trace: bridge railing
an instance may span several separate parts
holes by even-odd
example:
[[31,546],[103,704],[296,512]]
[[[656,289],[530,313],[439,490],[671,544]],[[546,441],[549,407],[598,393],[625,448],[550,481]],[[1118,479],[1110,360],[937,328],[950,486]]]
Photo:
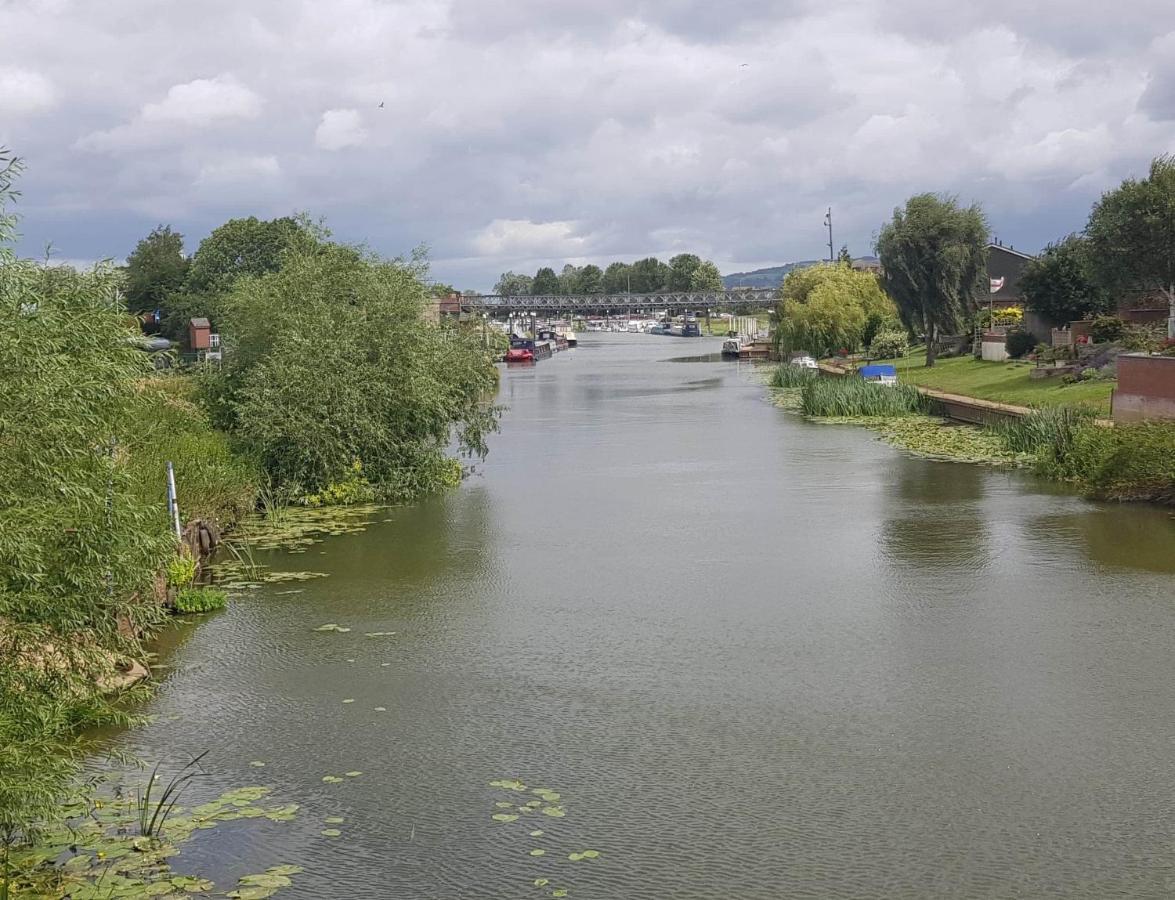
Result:
[[776,289],[749,288],[719,291],[662,292],[638,294],[524,295],[465,295],[460,298],[462,311],[481,311],[562,310],[604,311],[608,310],[663,309],[689,310],[744,305],[767,306],[775,305]]

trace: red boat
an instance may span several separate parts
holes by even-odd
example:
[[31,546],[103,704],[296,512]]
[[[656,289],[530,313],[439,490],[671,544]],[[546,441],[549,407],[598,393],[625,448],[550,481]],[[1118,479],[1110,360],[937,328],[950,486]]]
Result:
[[533,362],[534,358],[533,351],[524,347],[512,347],[506,353],[503,360],[508,363],[515,362]]

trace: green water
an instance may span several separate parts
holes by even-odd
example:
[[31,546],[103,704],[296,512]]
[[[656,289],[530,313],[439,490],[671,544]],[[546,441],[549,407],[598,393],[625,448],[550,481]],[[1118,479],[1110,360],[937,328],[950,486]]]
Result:
[[[149,709],[157,721],[118,740],[146,758],[212,749],[203,797],[242,784],[271,784],[276,801],[302,804],[295,823],[239,822],[194,837],[175,864],[232,885],[237,875],[288,862],[307,868],[281,896],[313,898],[539,898],[561,885],[571,898],[653,898],[1169,896],[1175,887],[1175,525],[1167,510],[1097,505],[1023,474],[918,460],[881,444],[866,429],[811,425],[770,405],[744,367],[709,356],[720,342],[631,335],[585,335],[578,349],[528,368],[504,370],[500,400],[509,407],[488,459],[458,492],[380,514],[364,533],[329,538],[301,555],[264,554],[274,568],[323,571],[329,578],[263,587],[170,640],[168,677]],[[566,816],[491,820],[507,792],[488,785],[504,777],[559,791]],[[339,838],[320,835],[326,816],[344,817]],[[566,855],[589,847],[601,856],[572,863]],[[323,622],[352,628],[348,633],[313,632]],[[363,771],[335,785],[322,776]]]

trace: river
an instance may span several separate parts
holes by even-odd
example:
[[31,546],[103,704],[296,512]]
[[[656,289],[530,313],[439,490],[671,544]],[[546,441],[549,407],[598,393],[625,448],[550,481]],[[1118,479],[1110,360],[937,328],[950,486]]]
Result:
[[[156,721],[117,740],[148,760],[211,749],[203,794],[258,783],[302,807],[294,823],[236,822],[195,836],[175,864],[231,886],[238,875],[283,862],[306,867],[281,898],[531,898],[566,889],[570,898],[1039,897],[1169,896],[1175,888],[1175,578],[1175,523],[1164,509],[1093,504],[1029,475],[918,459],[880,443],[867,429],[812,424],[772,406],[744,363],[679,358],[715,352],[718,341],[588,333],[577,350],[503,374],[499,401],[508,407],[488,458],[456,492],[382,514],[365,532],[329,538],[302,555],[265,554],[274,568],[323,571],[328,578],[263,587],[168,640],[166,680],[148,709]],[[534,797],[489,785],[502,778],[559,791],[563,817],[529,814],[505,823],[495,803]],[[320,835],[327,816],[343,817],[338,838]],[[347,626],[349,633],[314,632],[322,622]],[[571,862],[567,854],[591,848],[600,856]],[[323,775],[363,772],[329,785]]]

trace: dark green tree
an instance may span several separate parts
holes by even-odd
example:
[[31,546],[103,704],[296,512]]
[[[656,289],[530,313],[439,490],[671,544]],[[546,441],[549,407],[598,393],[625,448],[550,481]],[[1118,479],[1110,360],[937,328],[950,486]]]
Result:
[[694,291],[722,291],[724,287],[719,269],[712,261],[704,261],[694,269],[688,289]]
[[200,244],[192,258],[187,280],[187,289],[197,292],[227,288],[241,275],[261,275],[277,271],[281,266],[284,254],[294,247],[308,248],[319,240],[310,223],[300,218],[286,217],[266,221],[251,217],[230,220],[212,231]]
[[138,243],[135,249],[127,258],[126,279],[127,307],[132,312],[137,313],[158,308],[167,309],[169,298],[183,286],[190,262],[184,255],[183,236],[168,226],[160,225]]
[[634,262],[631,267],[631,289],[633,293],[649,293],[662,290],[668,283],[670,267],[653,256]]
[[580,293],[580,268],[570,264],[565,264],[559,276],[559,293],[565,295],[571,295]]
[[560,293],[560,285],[559,278],[551,267],[543,267],[537,271],[532,283],[531,290],[531,294],[536,296],[543,295],[556,295]]
[[1093,265],[1099,281],[1114,294],[1126,291],[1158,291],[1169,303],[1168,336],[1175,339],[1175,156],[1165,155],[1153,160],[1147,177],[1141,180],[1127,179],[1117,188],[1104,194],[1092,211],[1086,231],[1089,240]]
[[693,275],[696,270],[701,264],[701,259],[695,254],[686,253],[676,255],[670,259],[668,277],[664,286],[673,291],[686,291],[690,289]]
[[627,293],[630,289],[631,273],[631,265],[621,262],[613,262],[606,267],[603,276],[604,293],[610,295]]
[[1056,243],[1051,244],[1036,258],[1027,264],[1020,280],[1020,289],[1024,297],[1026,307],[1057,324],[1107,312],[1110,306],[1110,295],[1096,278],[1088,239],[1072,234]]
[[500,276],[494,287],[494,293],[500,296],[521,296],[531,294],[533,277],[508,271]]
[[972,313],[978,296],[986,287],[986,248],[990,238],[987,223],[980,206],[960,207],[954,197],[927,193],[911,197],[904,207],[895,210],[891,221],[881,229],[876,246],[883,269],[882,285],[896,305],[903,324],[909,329],[924,336],[927,344],[926,366],[934,366],[939,338],[959,331]]
[[580,269],[579,276],[578,293],[589,294],[599,294],[604,292],[604,275],[599,266],[588,264]]
[[847,245],[842,245],[837,258],[837,262],[840,264],[851,266],[853,261],[853,257],[849,251]]

